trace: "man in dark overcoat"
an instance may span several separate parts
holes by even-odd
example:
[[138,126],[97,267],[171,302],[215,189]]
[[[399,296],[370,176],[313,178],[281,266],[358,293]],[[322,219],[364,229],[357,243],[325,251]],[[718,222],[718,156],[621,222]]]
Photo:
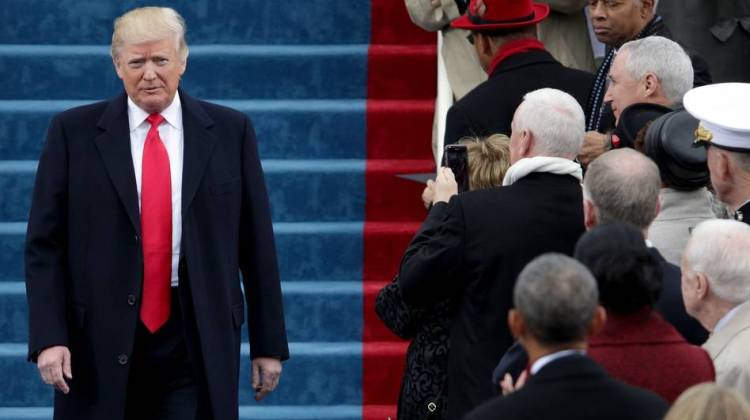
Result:
[[[198,419],[237,420],[241,332],[247,304],[253,384],[258,400],[275,388],[288,350],[269,206],[253,128],[247,117],[236,111],[197,100],[177,88],[188,59],[184,20],[174,9],[147,7],[133,10],[116,19],[112,41],[112,60],[126,92],[113,99],[68,110],[53,118],[39,163],[27,233],[26,279],[30,321],[29,359],[37,364],[44,382],[55,387],[54,419]],[[243,272],[244,299],[238,272]]]
[[422,241],[402,262],[399,281],[405,302],[411,305],[428,305],[454,295],[459,301],[456,317],[450,327],[448,374],[446,386],[448,418],[458,419],[475,406],[495,395],[490,379],[493,369],[513,340],[507,327],[506,316],[512,305],[512,291],[517,275],[529,260],[545,252],[572,254],[576,242],[584,230],[581,185],[581,167],[572,159],[577,155],[584,133],[584,116],[582,108],[573,97],[559,90],[543,89],[528,93],[513,117],[510,149],[512,165],[507,172],[502,187],[468,192],[448,197],[444,186],[454,182],[450,169],[443,168],[436,181],[434,207],[446,206],[447,215],[431,237]]
[[486,136],[497,133],[510,135],[513,114],[527,92],[543,88],[555,88],[571,94],[585,108],[593,76],[589,73],[564,67],[548,52],[537,38],[536,24],[548,16],[550,6],[528,0],[475,0],[470,3],[465,15],[452,22],[452,27],[470,30],[470,40],[474,45],[480,63],[489,76],[488,80],[479,85],[451,107],[447,115],[444,141],[445,145],[455,143],[466,136]]

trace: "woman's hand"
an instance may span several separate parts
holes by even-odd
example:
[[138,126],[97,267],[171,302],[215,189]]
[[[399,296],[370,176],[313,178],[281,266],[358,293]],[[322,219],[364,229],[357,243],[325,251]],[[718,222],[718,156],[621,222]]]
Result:
[[447,203],[453,195],[458,195],[458,186],[455,180],[455,177],[451,169],[447,167],[441,167],[438,173],[434,186],[434,190],[433,203],[442,202]]

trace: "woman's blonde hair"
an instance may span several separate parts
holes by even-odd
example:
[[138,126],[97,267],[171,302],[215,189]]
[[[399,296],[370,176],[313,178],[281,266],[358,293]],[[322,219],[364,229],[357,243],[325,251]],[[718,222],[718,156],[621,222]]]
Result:
[[475,190],[484,189],[501,186],[504,177],[507,170],[510,165],[510,140],[506,135],[496,134],[483,139],[474,137],[470,137],[461,139],[460,143],[467,145],[468,163],[469,185],[470,190]]
[[125,44],[138,44],[161,41],[167,39],[174,39],[177,43],[177,50],[184,63],[188,56],[188,47],[185,39],[186,25],[184,20],[180,14],[172,8],[164,7],[140,7],[132,10],[115,19],[111,47],[111,56],[116,59]]
[[741,394],[734,390],[712,383],[704,383],[693,386],[682,393],[667,414],[664,420],[750,420],[750,405]]

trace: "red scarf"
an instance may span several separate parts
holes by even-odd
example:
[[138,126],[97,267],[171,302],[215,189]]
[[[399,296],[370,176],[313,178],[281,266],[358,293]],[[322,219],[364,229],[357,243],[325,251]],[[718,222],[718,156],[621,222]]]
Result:
[[495,70],[504,60],[513,55],[528,51],[537,50],[545,50],[544,45],[536,39],[532,39],[523,39],[511,41],[506,43],[500,48],[487,69],[487,74],[492,75]]

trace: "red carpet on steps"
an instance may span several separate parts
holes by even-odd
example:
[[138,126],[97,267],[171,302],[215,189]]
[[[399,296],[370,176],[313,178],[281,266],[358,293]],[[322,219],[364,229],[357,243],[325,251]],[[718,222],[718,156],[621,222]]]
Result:
[[434,171],[431,148],[431,137],[434,102],[436,91],[436,35],[421,30],[410,22],[403,0],[371,0],[371,41],[368,58],[366,197],[364,236],[363,288],[364,292],[363,365],[363,420],[396,420],[396,406],[407,343],[390,333],[382,324],[374,312],[374,299],[378,290],[396,275],[403,251],[426,214],[420,198],[423,187],[414,182],[396,178],[396,174]]

